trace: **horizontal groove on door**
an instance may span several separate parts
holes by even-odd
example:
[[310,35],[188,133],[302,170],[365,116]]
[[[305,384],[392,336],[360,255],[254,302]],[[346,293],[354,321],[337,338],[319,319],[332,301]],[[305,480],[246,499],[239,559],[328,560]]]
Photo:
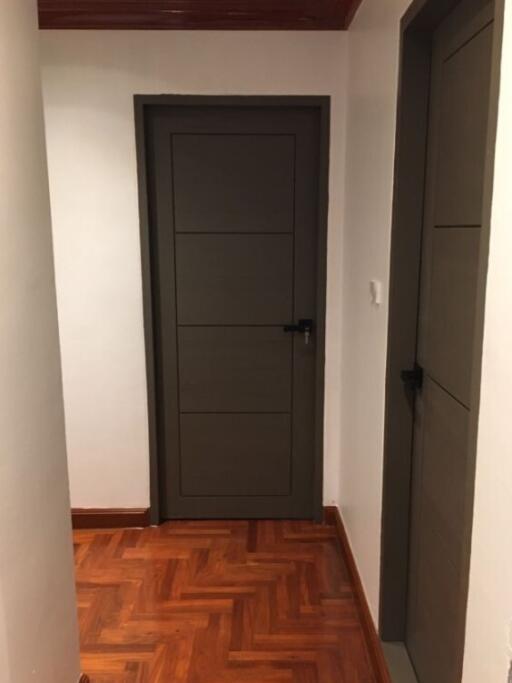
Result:
[[215,328],[221,327],[222,328],[238,328],[242,327],[259,328],[279,328],[287,324],[283,320],[283,324],[281,325],[275,323],[261,324],[240,323],[234,324],[217,323],[213,324],[195,324],[197,323],[189,324],[178,324],[177,327],[190,328],[198,327]]
[[209,235],[207,236],[216,235],[233,235],[237,236],[242,235],[284,235],[293,234],[293,230],[285,231],[275,231],[271,232],[255,231],[213,231],[190,230],[186,231],[176,231],[175,234],[178,235]]
[[478,229],[482,227],[481,225],[477,224],[439,224],[435,225],[435,229]]
[[182,410],[179,414],[186,415],[213,415],[211,414],[220,415],[288,415],[292,413],[289,411],[203,411],[190,411]]

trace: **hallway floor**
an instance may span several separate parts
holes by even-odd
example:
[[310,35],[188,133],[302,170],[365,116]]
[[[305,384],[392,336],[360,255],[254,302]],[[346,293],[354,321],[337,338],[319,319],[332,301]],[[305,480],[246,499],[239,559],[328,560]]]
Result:
[[334,527],[302,522],[258,521],[214,522],[169,522],[160,527],[140,530],[75,531],[74,536],[83,670],[93,683],[140,683],[144,682],[193,683],[375,683],[348,574],[337,543]]

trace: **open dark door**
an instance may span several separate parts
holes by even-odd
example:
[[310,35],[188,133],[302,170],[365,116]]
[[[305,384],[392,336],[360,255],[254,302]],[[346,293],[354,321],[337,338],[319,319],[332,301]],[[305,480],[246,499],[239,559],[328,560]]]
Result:
[[434,34],[423,246],[417,361],[416,373],[405,377],[417,390],[415,408],[408,607],[406,644],[420,683],[459,683],[462,670],[475,467],[469,444],[470,414],[477,409],[472,391],[474,342],[483,212],[484,181],[488,133],[493,34],[493,3],[485,0],[463,0],[447,17]]

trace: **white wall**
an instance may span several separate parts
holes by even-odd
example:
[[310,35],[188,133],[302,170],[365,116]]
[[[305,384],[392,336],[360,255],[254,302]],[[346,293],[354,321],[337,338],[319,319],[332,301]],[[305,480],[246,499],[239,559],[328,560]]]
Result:
[[0,212],[0,657],[0,680],[4,683],[76,683],[79,673],[78,647],[61,382],[47,177],[38,53],[36,0],[1,0],[0,5]]
[[346,33],[217,32],[160,32],[48,31],[41,34],[45,112],[47,132],[68,447],[72,505],[78,507],[144,507],[149,503],[147,416],[133,102],[134,93],[255,94],[319,94],[332,96],[331,193],[329,231],[327,361],[326,384],[326,501],[338,500],[340,431],[340,272],[343,193]]
[[[389,266],[398,74],[399,21],[411,0],[364,0],[349,31],[349,61],[345,202],[341,296],[343,329],[342,362],[340,495],[338,501],[374,618],[378,617],[384,425],[384,401],[387,339]],[[373,278],[383,282],[383,305],[376,307],[371,304],[369,284]]]
[[510,388],[512,384],[512,368],[510,356],[512,345],[512,272],[510,260],[512,252],[512,205],[511,186],[512,132],[510,126],[512,119],[512,1],[506,0],[506,11],[496,154],[489,262],[487,286],[476,481],[472,554],[465,652],[464,683],[506,683],[512,655],[512,430]]

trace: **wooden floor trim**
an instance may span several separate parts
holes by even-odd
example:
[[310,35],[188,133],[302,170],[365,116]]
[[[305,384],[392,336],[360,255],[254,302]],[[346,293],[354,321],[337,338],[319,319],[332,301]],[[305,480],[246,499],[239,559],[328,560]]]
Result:
[[372,662],[376,678],[378,683],[392,683],[379,636],[373,620],[358,569],[338,507],[334,506],[325,506],[325,523],[335,526],[341,548],[350,576],[353,586],[364,632],[365,638]]
[[73,508],[71,512],[72,516],[72,525],[74,529],[96,529],[115,528],[146,527],[150,525],[150,513],[149,508],[119,509],[109,508],[95,509]]

